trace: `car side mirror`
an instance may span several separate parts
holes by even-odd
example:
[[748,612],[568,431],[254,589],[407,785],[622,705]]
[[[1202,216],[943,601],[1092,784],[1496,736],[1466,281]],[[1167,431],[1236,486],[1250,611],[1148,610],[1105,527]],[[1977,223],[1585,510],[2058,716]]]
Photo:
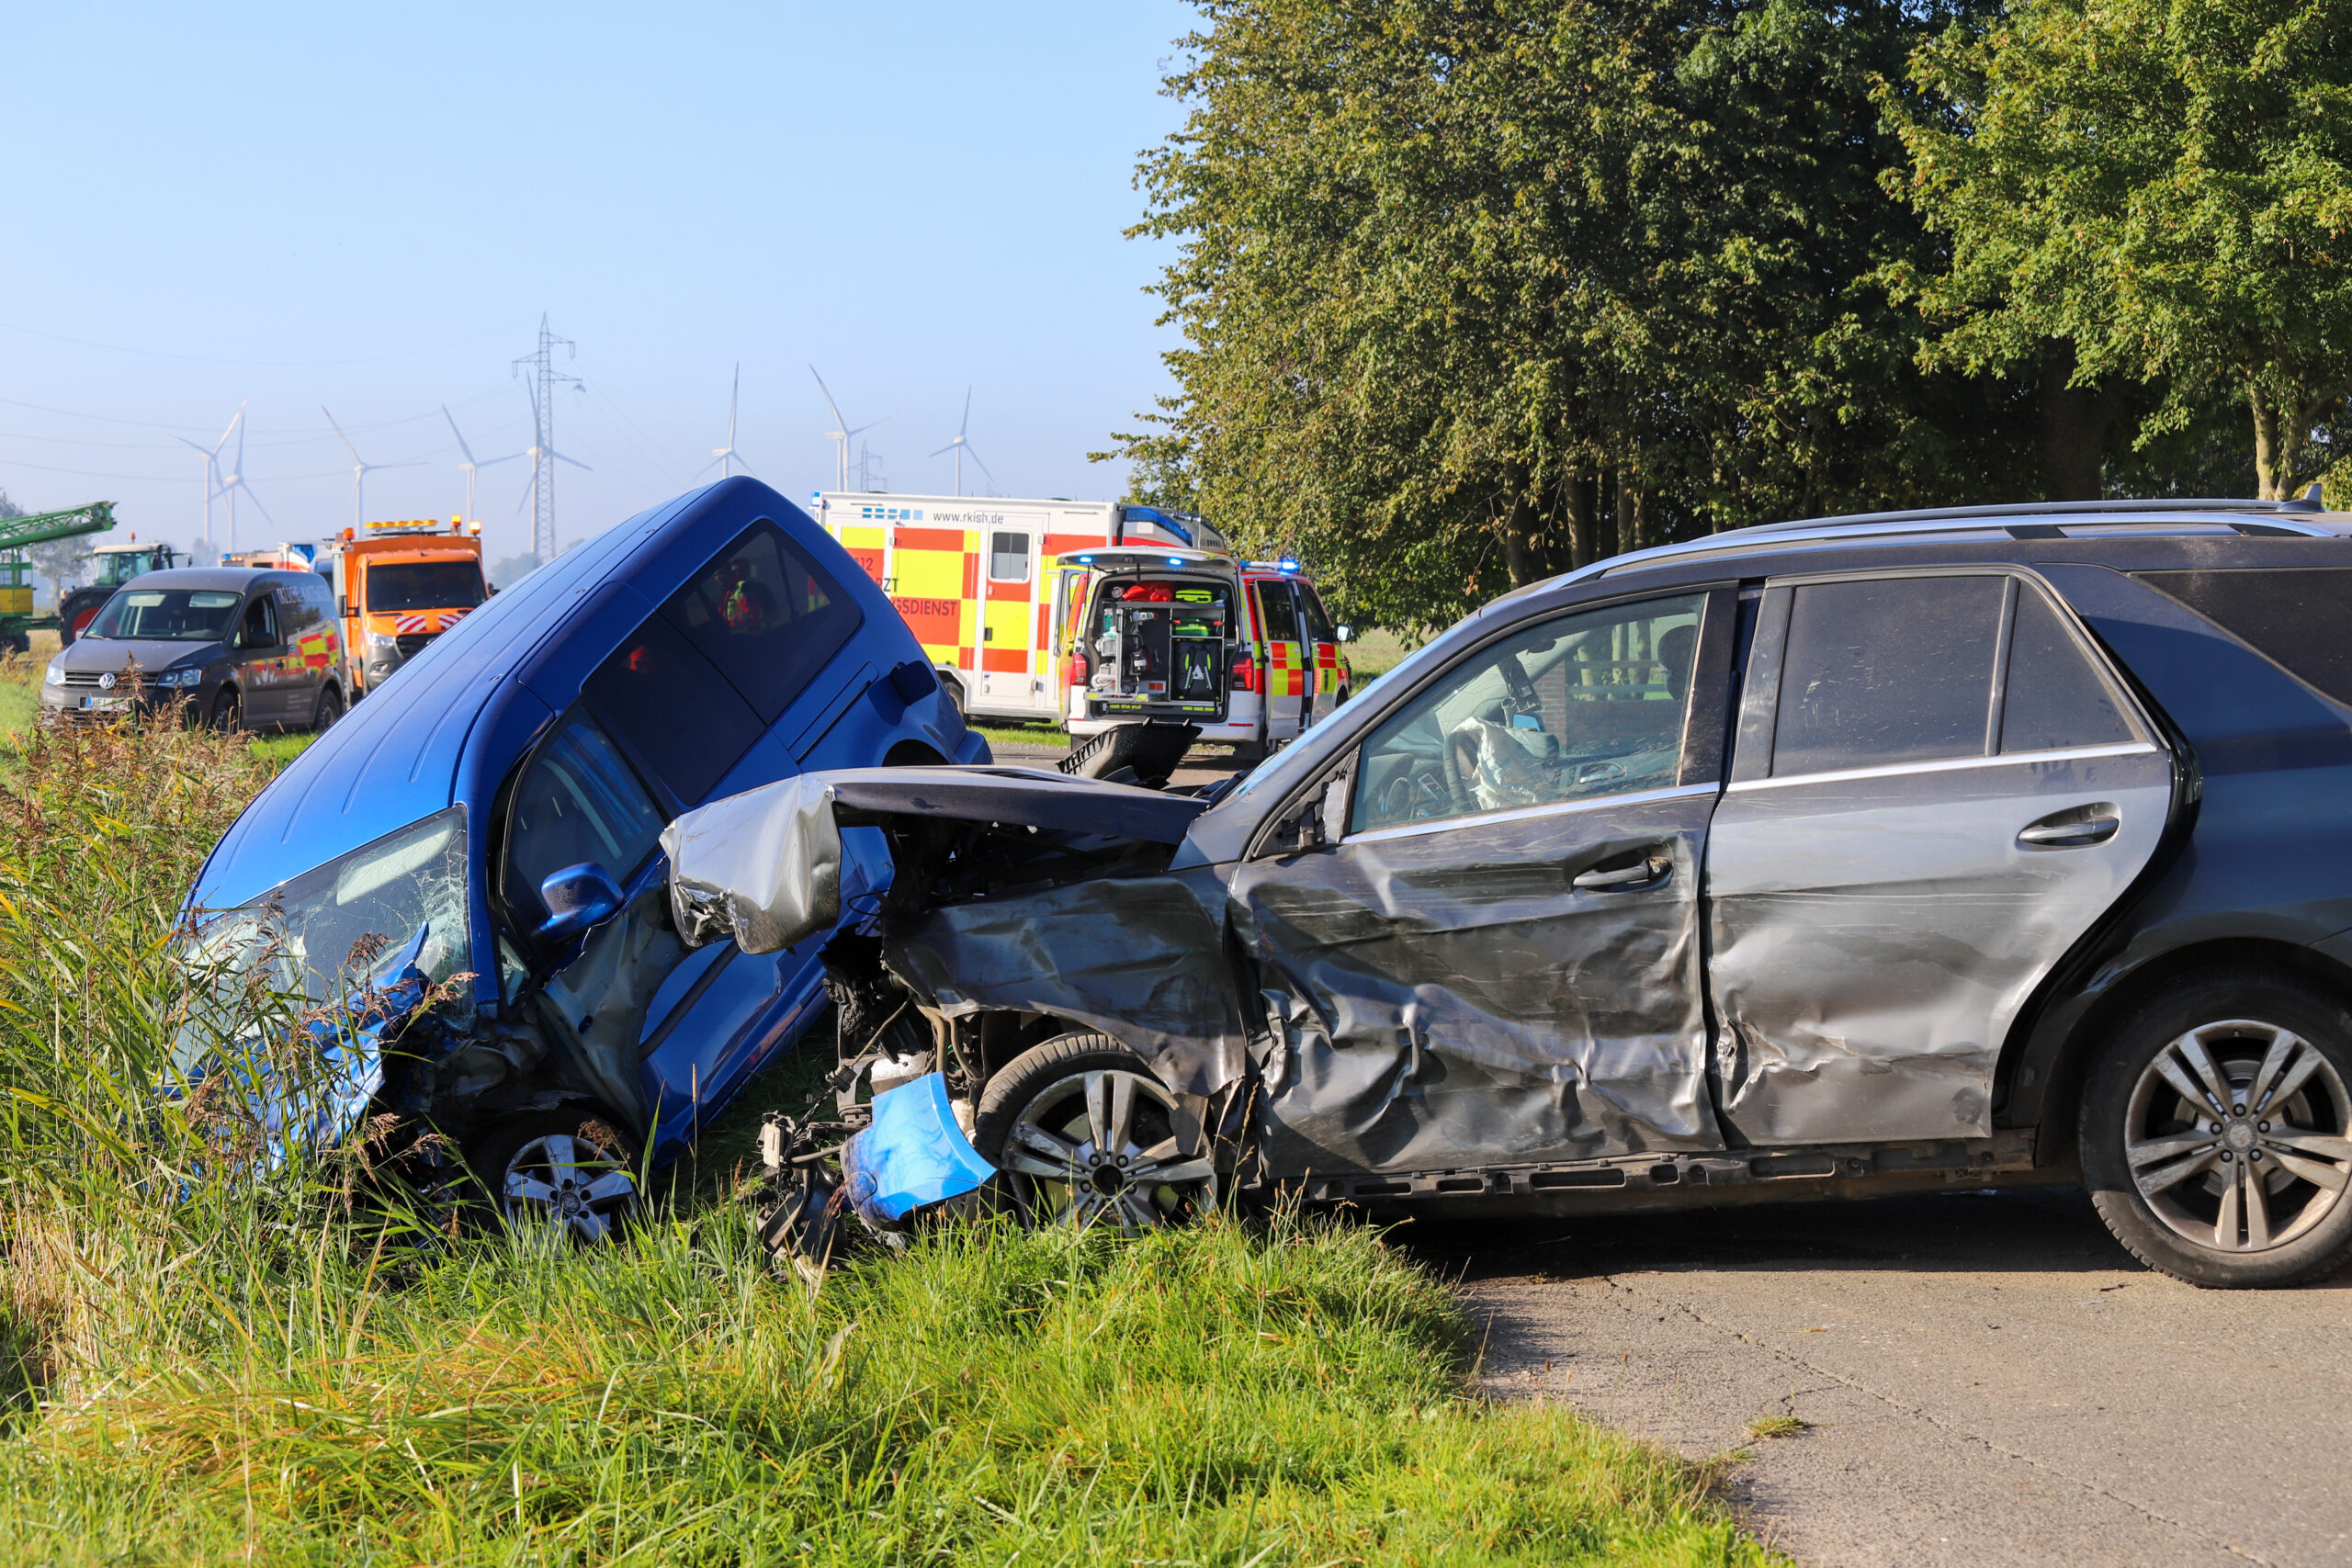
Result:
[[568,941],[612,919],[626,902],[623,890],[609,872],[596,863],[583,863],[559,870],[543,880],[538,890],[549,915],[534,934],[543,942]]
[[1353,628],[1347,624],[1340,624],[1335,626],[1335,640],[1341,643],[1351,641],[1353,637]]
[[348,599],[345,598],[338,602],[338,618],[347,619],[351,614]]
[[1346,816],[1352,766],[1337,770],[1324,780],[1320,787],[1293,806],[1272,828],[1264,841],[1262,852],[1278,856],[1302,852],[1339,842],[1346,834]]

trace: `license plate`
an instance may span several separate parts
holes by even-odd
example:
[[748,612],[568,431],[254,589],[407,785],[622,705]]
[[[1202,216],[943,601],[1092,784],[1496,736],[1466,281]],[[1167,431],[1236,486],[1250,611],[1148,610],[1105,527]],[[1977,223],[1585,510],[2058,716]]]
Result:
[[83,699],[83,709],[90,711],[123,711],[129,706],[130,699],[124,696],[89,696]]

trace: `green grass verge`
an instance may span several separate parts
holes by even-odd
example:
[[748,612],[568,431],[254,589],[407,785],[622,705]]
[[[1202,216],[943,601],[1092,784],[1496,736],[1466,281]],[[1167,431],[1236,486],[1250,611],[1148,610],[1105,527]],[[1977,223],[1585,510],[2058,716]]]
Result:
[[1026,747],[1048,747],[1067,750],[1071,739],[1066,726],[1059,723],[1025,724],[974,719],[967,721],[968,727],[984,737],[992,747],[1009,744]]
[[352,1147],[230,1180],[212,1176],[254,1145],[232,1102],[155,1101],[179,993],[168,938],[176,902],[204,852],[277,762],[241,739],[123,726],[27,734],[0,791],[0,1561],[52,1562],[943,1563],[1762,1563],[1714,1499],[1713,1474],[1544,1405],[1488,1405],[1462,1379],[1470,1332],[1453,1295],[1362,1227],[1218,1223],[1139,1243],[982,1227],[943,1228],[900,1257],[866,1257],[813,1293],[766,1270],[726,1194],[751,1108],[715,1127],[710,1168],[665,1184],[661,1208],[616,1246],[594,1253],[436,1229]]

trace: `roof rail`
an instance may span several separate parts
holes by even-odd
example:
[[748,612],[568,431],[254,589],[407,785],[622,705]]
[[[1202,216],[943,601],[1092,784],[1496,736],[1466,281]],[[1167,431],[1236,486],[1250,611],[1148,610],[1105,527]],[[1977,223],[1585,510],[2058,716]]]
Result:
[[2320,508],[2306,500],[2278,502],[2233,499],[2216,500],[2169,500],[2117,502],[2032,502],[1857,514],[1753,525],[1667,544],[1605,558],[1567,575],[1575,580],[1614,574],[1642,566],[1709,554],[1724,554],[1804,542],[1851,539],[1858,543],[1903,536],[1941,533],[1973,525],[1987,526],[2030,525],[2054,513],[2075,519],[2071,526],[2081,527],[2103,521],[2128,527],[2153,516],[2202,513],[2256,513],[2265,519],[2262,529],[2327,537],[2337,531],[2315,523]]
[[1716,538],[1785,530],[1802,530],[1860,524],[1951,521],[2017,515],[2021,513],[2062,514],[2238,511],[2270,513],[2311,513],[2324,510],[2318,502],[2301,497],[2285,501],[2236,498],[2166,498],[1987,504],[1846,514],[1758,525],[1709,536]]

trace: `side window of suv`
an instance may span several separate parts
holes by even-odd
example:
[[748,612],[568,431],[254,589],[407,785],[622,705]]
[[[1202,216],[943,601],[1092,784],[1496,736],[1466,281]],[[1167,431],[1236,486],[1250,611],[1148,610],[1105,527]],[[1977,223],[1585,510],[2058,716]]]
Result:
[[1784,642],[1770,766],[1771,777],[1785,777],[2127,741],[2135,738],[2113,694],[2041,589],[2002,574],[1871,579],[1796,586]]
[[1377,728],[1359,751],[1350,832],[1673,786],[1679,782],[1686,716],[1704,594],[1691,594],[1579,612],[1538,624],[1468,657]]

